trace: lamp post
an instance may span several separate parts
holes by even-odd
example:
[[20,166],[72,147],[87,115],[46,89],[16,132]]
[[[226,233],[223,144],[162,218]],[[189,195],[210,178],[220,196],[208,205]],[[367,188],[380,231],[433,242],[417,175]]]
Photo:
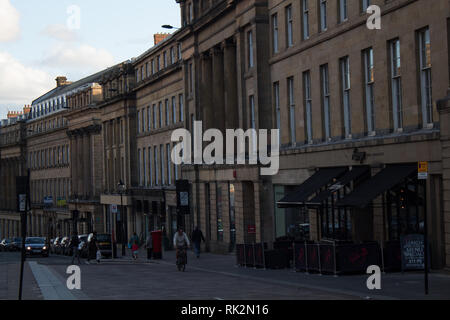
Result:
[[121,179],[118,184],[118,190],[120,194],[121,202],[121,207],[120,211],[121,213],[122,229],[122,256],[124,256],[126,255],[125,244],[126,246],[125,231],[124,215],[123,206],[123,194],[125,190],[125,185]]

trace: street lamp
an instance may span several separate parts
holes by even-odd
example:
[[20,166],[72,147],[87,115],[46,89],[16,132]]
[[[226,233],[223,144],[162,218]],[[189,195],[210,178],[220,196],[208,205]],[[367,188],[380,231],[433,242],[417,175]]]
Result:
[[125,185],[121,179],[118,184],[118,190],[120,194],[121,200],[121,206],[120,213],[121,211],[122,229],[122,256],[124,256],[126,255],[125,246],[126,245],[125,232],[124,214],[123,207],[123,194],[125,190]]

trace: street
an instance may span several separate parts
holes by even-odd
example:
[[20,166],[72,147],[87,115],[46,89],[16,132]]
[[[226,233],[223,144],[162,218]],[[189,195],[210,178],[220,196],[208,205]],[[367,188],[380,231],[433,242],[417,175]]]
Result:
[[[331,300],[342,299],[347,300],[364,299],[450,299],[450,276],[436,273],[430,274],[430,294],[427,298],[423,292],[423,273],[395,273],[382,275],[382,290],[368,290],[366,286],[367,276],[363,275],[337,277],[313,274],[298,273],[291,270],[267,270],[237,267],[233,255],[202,254],[200,259],[195,258],[192,252],[189,252],[186,273],[177,271],[174,262],[174,251],[164,252],[163,260],[154,260],[147,262],[142,255],[138,261],[131,261],[129,257],[112,260],[102,260],[101,264],[93,263],[87,265],[83,258],[81,266],[81,290],[67,290],[66,281],[69,276],[66,271],[71,261],[70,257],[53,255],[48,258],[34,257],[26,259],[24,278],[24,300],[31,300],[218,300]],[[20,261],[20,254],[1,252],[0,257],[0,299],[12,300],[17,298]]]

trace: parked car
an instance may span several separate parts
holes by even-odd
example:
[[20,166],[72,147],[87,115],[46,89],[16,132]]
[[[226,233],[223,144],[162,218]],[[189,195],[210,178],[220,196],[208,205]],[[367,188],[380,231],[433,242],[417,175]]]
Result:
[[53,244],[55,239],[50,239],[49,242],[49,249],[50,253],[53,253]]
[[54,241],[52,247],[52,252],[55,254],[61,254],[61,249],[60,245],[62,240],[62,237],[56,237]]
[[29,255],[41,255],[44,257],[48,257],[49,255],[49,251],[48,242],[46,238],[44,237],[28,237],[25,242],[26,254]]
[[12,243],[11,239],[3,239],[0,243],[0,251],[4,252],[11,251],[11,243]]
[[79,235],[79,239],[80,243],[79,242],[78,248],[80,256],[81,257],[86,258],[87,256],[87,252],[86,247],[87,249],[87,243],[88,235],[86,234],[82,235]]
[[16,237],[12,239],[11,247],[11,251],[21,251],[22,247],[22,238]]
[[60,254],[65,255],[67,255],[68,247],[69,241],[70,243],[70,238],[66,236],[67,237],[63,237],[60,244]]
[[[103,257],[110,257],[112,256],[111,245],[111,235],[109,234],[97,234],[97,241],[99,248],[100,251]],[[87,252],[88,248],[93,236],[92,232],[88,237],[86,248],[84,251],[85,256],[87,256]],[[114,242],[114,251],[118,251],[116,249],[116,245]]]

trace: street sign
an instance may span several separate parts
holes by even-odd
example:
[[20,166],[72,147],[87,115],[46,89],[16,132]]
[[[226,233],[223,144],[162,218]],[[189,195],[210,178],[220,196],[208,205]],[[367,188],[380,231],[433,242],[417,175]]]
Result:
[[26,210],[26,194],[19,194],[19,211],[21,212],[25,212]]
[[115,214],[118,213],[118,206],[114,204],[111,204],[111,212]]
[[426,180],[428,177],[428,162],[418,162],[418,179],[421,180]]
[[177,180],[176,183],[177,206],[177,213],[182,214],[190,214],[190,206],[189,199],[190,193],[189,195],[190,188],[189,181],[185,180]]
[[52,206],[53,204],[53,197],[51,196],[46,196],[45,198],[44,196],[44,201],[43,201],[45,206]]

